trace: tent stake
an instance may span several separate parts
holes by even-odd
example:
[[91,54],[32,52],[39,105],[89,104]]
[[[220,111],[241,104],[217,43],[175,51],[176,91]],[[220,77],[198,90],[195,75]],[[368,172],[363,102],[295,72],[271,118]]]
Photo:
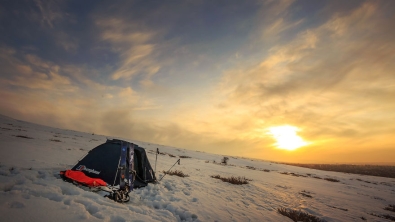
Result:
[[[179,158],[176,162],[167,172],[171,170],[170,169],[174,167],[177,162],[179,166],[180,164],[180,160]],[[160,179],[159,181],[161,181],[166,174],[166,172]]]

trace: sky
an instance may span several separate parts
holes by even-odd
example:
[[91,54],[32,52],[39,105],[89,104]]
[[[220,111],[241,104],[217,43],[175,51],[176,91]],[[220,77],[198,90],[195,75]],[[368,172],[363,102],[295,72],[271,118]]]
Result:
[[209,1],[200,0],[170,1],[134,1],[124,0],[102,1],[39,1],[8,0],[0,2],[0,100],[0,114],[34,123],[116,137],[120,137],[206,152],[285,162],[318,163],[374,163],[395,162],[395,28],[395,2],[390,0],[374,1],[345,1],[239,0]]

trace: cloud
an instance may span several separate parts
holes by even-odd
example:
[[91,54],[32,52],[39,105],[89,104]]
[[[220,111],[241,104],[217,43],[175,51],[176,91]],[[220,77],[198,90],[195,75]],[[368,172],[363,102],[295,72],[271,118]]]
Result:
[[[161,108],[153,100],[135,91],[130,86],[126,87],[99,82],[97,70],[82,66],[58,64],[45,60],[34,54],[30,54],[7,47],[1,47],[0,64],[3,70],[0,77],[1,92],[0,109],[3,114],[51,126],[112,135],[122,135],[127,136],[126,131],[120,132],[121,126],[108,127],[115,122],[121,122],[129,128],[123,128],[130,131],[133,124],[128,116],[132,116],[137,119],[144,119],[144,112]],[[143,126],[152,124],[153,120],[141,121]],[[136,138],[148,138],[139,133]]]
[[103,40],[107,41],[112,45],[112,49],[118,54],[121,60],[119,66],[116,71],[112,73],[111,77],[113,80],[124,79],[129,80],[134,76],[139,75],[143,75],[148,79],[153,75],[159,71],[160,66],[156,60],[155,62],[155,43],[152,43],[155,33],[151,31],[142,29],[132,21],[126,21],[120,18],[106,19],[101,18],[95,23],[103,30],[101,36]]
[[[301,3],[297,1],[259,1],[241,5],[239,1],[231,2],[224,7],[215,7],[218,3],[204,3],[138,4],[128,1],[124,4],[104,3],[82,9],[74,14],[67,13],[59,2],[36,1],[38,11],[28,22],[22,17],[11,17],[20,24],[40,23],[39,28],[44,34],[23,38],[31,29],[24,28],[22,34],[17,30],[11,35],[24,40],[15,44],[6,37],[0,51],[0,109],[3,114],[48,125],[211,152],[281,160],[303,159],[305,155],[312,153],[334,157],[344,151],[366,149],[370,146],[384,150],[394,145],[390,138],[395,129],[389,124],[395,117],[394,42],[393,16],[387,8],[389,3],[373,2],[347,3],[346,9],[339,10],[337,3],[329,2],[325,9],[320,9],[322,3]],[[300,155],[293,156],[271,148],[275,140],[264,131],[269,127],[287,124],[301,128],[300,136],[311,144],[299,150]],[[310,10],[314,12],[307,17],[305,12]],[[78,18],[79,24],[69,18]],[[27,48],[34,44],[34,51]]]
[[36,5],[38,8],[40,12],[41,16],[40,15],[41,25],[44,26],[48,26],[51,28],[55,27],[54,26],[54,21],[60,20],[64,18],[64,12],[63,14],[60,8],[62,7],[58,4],[60,3],[59,1],[47,0],[43,1],[39,0],[35,0]]
[[[4,69],[2,75],[3,77],[0,81],[2,85],[14,86],[32,89],[53,90],[62,91],[67,92],[65,91],[71,92],[75,90],[75,87],[72,86],[69,78],[60,74],[60,67],[50,62],[46,62],[34,55],[28,54],[20,54],[17,56],[15,50],[7,49],[0,50],[6,54],[2,54],[2,60],[1,64]],[[21,59],[17,59],[18,56],[23,58]]]
[[55,36],[57,44],[61,46],[62,48],[68,52],[70,52],[75,53],[77,50],[79,46],[78,39],[66,33],[61,31],[61,32],[56,33]]
[[[240,68],[226,71],[215,93],[225,99],[218,101],[224,112],[237,109],[246,110],[245,114],[256,120],[262,119],[266,126],[286,124],[291,124],[306,128],[303,133],[308,139],[317,141],[332,138],[341,138],[356,139],[361,136],[370,137],[370,146],[375,140],[374,132],[380,128],[389,133],[394,128],[383,123],[390,120],[393,116],[395,97],[391,96],[395,89],[394,62],[395,46],[392,39],[395,38],[395,33],[390,27],[390,23],[382,18],[379,13],[383,6],[372,2],[366,2],[348,14],[341,15],[335,14],[326,22],[314,28],[299,31],[297,35],[287,43],[273,46],[266,55],[257,65],[246,68]],[[376,119],[383,122],[375,124]],[[253,131],[252,127],[244,130]]]

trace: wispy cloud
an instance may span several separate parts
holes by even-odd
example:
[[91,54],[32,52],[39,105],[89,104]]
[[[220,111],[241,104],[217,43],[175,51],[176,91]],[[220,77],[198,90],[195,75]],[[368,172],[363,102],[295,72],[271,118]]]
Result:
[[43,1],[39,0],[35,0],[36,6],[38,7],[40,14],[41,25],[43,26],[47,26],[51,28],[55,27],[54,26],[54,22],[57,20],[63,19],[64,18],[64,14],[61,10],[61,6],[59,5],[60,1],[48,0]]
[[150,79],[151,76],[158,72],[160,66],[154,57],[156,44],[150,42],[155,34],[154,32],[142,29],[132,22],[113,18],[115,19],[100,19],[96,24],[103,30],[102,35],[102,39],[108,41],[112,45],[112,49],[117,53],[118,53],[121,60],[118,68],[111,76],[112,80],[125,79],[129,80],[136,75],[144,75],[146,79]]
[[3,86],[8,85],[22,87],[32,89],[52,90],[67,91],[71,92],[75,90],[75,87],[72,86],[70,80],[66,77],[59,74],[60,67],[56,65],[49,62],[46,62],[35,56],[30,54],[22,54],[22,60],[18,59],[15,50],[11,49],[1,49],[2,52],[9,51],[1,55],[3,63],[1,64],[5,69],[3,74],[5,78],[0,80]]
[[55,34],[57,43],[59,45],[63,48],[68,52],[70,52],[75,53],[77,50],[79,46],[78,39],[64,32],[61,31]]

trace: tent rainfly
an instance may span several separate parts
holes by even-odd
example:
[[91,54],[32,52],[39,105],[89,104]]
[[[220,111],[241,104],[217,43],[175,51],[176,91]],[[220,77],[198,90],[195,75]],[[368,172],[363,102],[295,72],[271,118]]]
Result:
[[81,160],[70,170],[62,171],[61,176],[66,180],[75,183],[90,187],[98,187],[105,191],[110,192],[113,199],[118,202],[127,202],[129,199],[128,193],[135,188],[145,187],[149,183],[156,182],[155,173],[152,168],[146,154],[145,149],[135,144],[125,141],[113,139],[90,150],[86,156]]

